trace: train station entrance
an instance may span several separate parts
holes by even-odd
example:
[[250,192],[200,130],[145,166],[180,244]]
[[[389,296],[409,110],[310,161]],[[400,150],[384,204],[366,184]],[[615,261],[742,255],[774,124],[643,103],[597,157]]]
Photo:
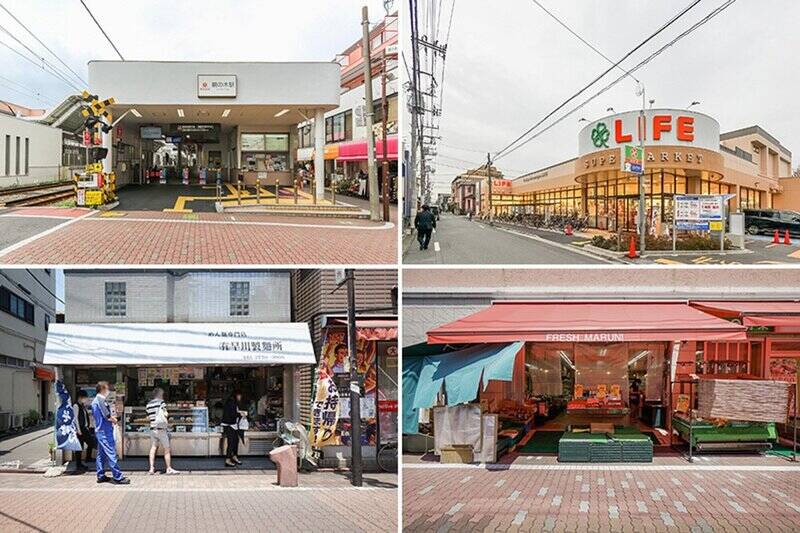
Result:
[[313,119],[316,124],[324,124],[324,113],[339,105],[339,65],[327,62],[279,63],[234,63],[119,61],[92,61],[89,65],[90,91],[101,99],[113,98],[114,102],[108,106],[115,126],[102,135],[102,146],[109,150],[103,162],[104,172],[115,172],[120,209],[169,211],[186,213],[266,206],[333,206],[324,173],[324,131],[315,132],[312,160],[299,160],[297,154],[299,143],[298,125]]

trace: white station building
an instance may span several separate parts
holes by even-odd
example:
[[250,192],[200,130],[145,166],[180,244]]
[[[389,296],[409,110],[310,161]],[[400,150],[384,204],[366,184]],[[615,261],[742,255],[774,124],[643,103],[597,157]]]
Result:
[[[323,126],[325,113],[339,106],[340,82],[340,66],[333,62],[176,62],[154,61],[90,61],[89,66],[90,92],[102,100],[114,97],[115,103],[109,108],[115,121],[121,118],[112,131],[103,136],[103,147],[110,149],[104,162],[105,172],[116,172],[118,187],[130,183],[147,183],[147,169],[157,166],[166,168],[168,180],[179,179],[188,167],[190,182],[194,183],[200,169],[206,169],[211,177],[218,171],[224,180],[235,180],[240,168],[244,171],[245,183],[254,183],[257,171],[272,184],[277,178],[282,186],[291,184],[299,145],[297,125],[310,119]],[[317,192],[321,194],[324,187],[324,129],[318,127],[314,133],[314,168]]]

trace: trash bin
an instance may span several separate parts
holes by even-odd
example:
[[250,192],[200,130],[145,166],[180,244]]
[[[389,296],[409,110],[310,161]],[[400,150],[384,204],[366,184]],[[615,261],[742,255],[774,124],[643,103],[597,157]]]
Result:
[[277,471],[278,485],[288,487],[298,487],[297,456],[297,445],[285,445],[274,449],[269,452],[270,458],[277,466]]

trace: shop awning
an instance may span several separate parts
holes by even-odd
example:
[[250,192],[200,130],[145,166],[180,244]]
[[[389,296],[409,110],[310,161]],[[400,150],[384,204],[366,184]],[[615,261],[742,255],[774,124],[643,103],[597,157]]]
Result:
[[[367,161],[367,141],[359,141],[347,142],[339,144],[339,153],[336,159],[339,161]],[[397,160],[398,156],[398,141],[397,136],[389,136],[387,140],[388,149],[387,158],[391,160]],[[375,144],[375,149],[376,159],[381,159],[383,156],[383,143],[382,139],[376,139]]]
[[416,432],[416,423],[412,411],[433,406],[443,386],[447,396],[447,405],[456,405],[474,400],[477,396],[480,383],[486,388],[490,380],[512,381],[515,358],[523,346],[523,342],[504,343],[475,345],[465,349],[445,354],[403,358],[403,394],[404,416],[404,432]]
[[51,368],[40,366],[37,365],[34,369],[34,378],[39,380],[46,381],[55,381],[56,376],[54,370]]
[[486,309],[456,321],[438,327],[428,332],[429,344],[488,343],[523,341],[548,342],[601,342],[707,340],[746,340],[746,328],[707,314],[684,303],[657,302],[504,302],[496,303]]
[[[356,318],[356,332],[359,339],[370,341],[387,341],[396,340],[398,336],[397,319],[360,319]],[[331,318],[326,326],[334,326],[347,327],[347,320],[339,318]]]
[[44,363],[51,365],[243,365],[293,364],[316,364],[316,359],[307,323],[112,323],[78,324],[60,323],[50,324],[44,355]]
[[746,326],[777,326],[800,327],[800,302],[794,301],[700,301],[689,303],[695,308],[721,318],[740,320]]

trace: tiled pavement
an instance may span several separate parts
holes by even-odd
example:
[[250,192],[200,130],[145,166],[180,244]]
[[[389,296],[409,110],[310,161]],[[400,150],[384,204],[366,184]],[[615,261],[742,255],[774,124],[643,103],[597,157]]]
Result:
[[92,476],[46,478],[32,474],[0,474],[0,531],[146,531],[237,532],[275,530],[294,531],[397,531],[397,503],[396,476],[384,474],[367,474],[363,488],[353,488],[343,476],[330,472],[318,472],[301,476],[299,488],[282,488],[275,486],[275,476],[270,473],[262,476],[244,475],[162,476],[133,475],[130,486],[97,485]]
[[418,462],[403,470],[403,526],[405,531],[673,531],[709,532],[719,531],[800,531],[800,466],[777,458],[757,458],[726,465],[712,459],[691,465],[685,462],[656,460],[654,464],[618,466],[614,470],[600,465],[572,465],[568,467],[540,459],[519,458],[510,468],[489,470],[485,468],[449,468],[444,465],[423,465]]
[[255,213],[241,214],[201,213],[185,214],[154,212],[128,212],[116,211],[106,214],[94,213],[84,218],[76,218],[87,213],[81,209],[22,208],[0,214],[0,231],[13,230],[13,225],[24,225],[32,217],[52,216],[67,217],[63,225],[32,237],[20,246],[0,250],[0,263],[11,264],[296,264],[352,263],[394,264],[397,257],[397,231],[394,225],[361,220],[275,216]]

